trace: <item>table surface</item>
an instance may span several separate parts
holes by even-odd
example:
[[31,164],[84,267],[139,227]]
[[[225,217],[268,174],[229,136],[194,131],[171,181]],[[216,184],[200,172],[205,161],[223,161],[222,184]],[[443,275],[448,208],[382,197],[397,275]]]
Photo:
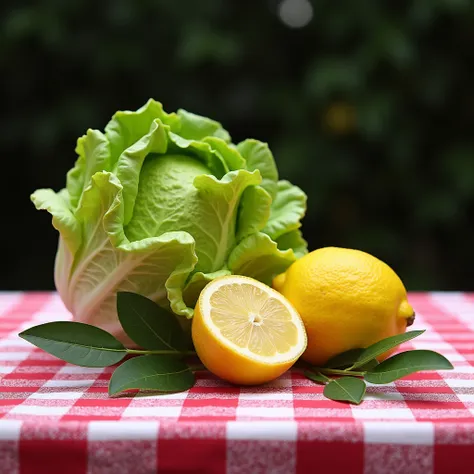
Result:
[[408,297],[418,315],[412,329],[427,329],[424,334],[403,345],[402,349],[429,349],[442,353],[454,364],[455,370],[414,374],[387,385],[368,385],[366,400],[357,406],[331,401],[323,397],[322,388],[293,371],[262,387],[242,388],[229,385],[206,372],[198,372],[196,385],[187,392],[152,396],[107,397],[107,385],[112,369],[87,369],[64,363],[19,338],[17,334],[26,328],[52,320],[65,320],[71,318],[55,293],[0,293],[0,473],[64,473],[70,474],[134,472],[293,473],[321,471],[384,474],[474,472],[474,293],[411,293]]

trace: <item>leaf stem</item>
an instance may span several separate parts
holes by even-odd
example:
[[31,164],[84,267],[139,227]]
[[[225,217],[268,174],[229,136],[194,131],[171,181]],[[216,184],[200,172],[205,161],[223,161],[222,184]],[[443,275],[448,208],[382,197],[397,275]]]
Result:
[[313,371],[322,373],[323,374],[335,375],[364,376],[366,372],[358,371],[352,371],[348,369],[343,370],[335,369],[324,368],[314,367]]
[[175,355],[192,356],[196,355],[196,351],[187,351],[165,350],[144,350],[128,349],[127,347],[126,351],[130,354],[140,354],[145,355],[149,354],[162,355]]
[[319,376],[320,375],[327,381],[325,382],[330,382],[333,380],[331,379],[321,372],[319,372]]

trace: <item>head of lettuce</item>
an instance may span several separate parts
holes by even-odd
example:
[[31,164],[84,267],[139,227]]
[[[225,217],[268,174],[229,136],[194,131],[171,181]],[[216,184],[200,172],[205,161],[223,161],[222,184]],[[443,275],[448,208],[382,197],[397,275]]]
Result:
[[116,291],[130,291],[144,295],[172,311],[183,324],[192,317],[197,297],[206,283],[217,277],[230,274],[248,275],[270,285],[274,276],[284,271],[298,258],[308,251],[300,230],[301,222],[306,210],[306,196],[302,190],[279,177],[272,154],[266,144],[251,138],[234,145],[227,131],[216,121],[181,110],[176,113],[166,113],[159,102],[150,100],[137,111],[117,111],[103,132],[89,129],[77,142],[75,166],[67,173],[66,187],[58,192],[48,189],[39,189],[30,196],[37,209],[47,210],[52,216],[52,224],[60,232],[54,272],[57,291],[75,320],[104,328],[124,342],[129,342],[119,324],[116,311]]

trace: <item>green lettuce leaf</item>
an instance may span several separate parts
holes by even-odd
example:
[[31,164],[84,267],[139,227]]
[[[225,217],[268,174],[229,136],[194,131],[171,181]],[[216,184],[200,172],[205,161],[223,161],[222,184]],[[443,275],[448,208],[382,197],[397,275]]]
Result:
[[269,236],[263,233],[257,233],[249,236],[242,240],[235,248],[229,257],[228,264],[232,273],[251,277],[270,285],[275,276],[286,271],[289,266],[297,259],[292,249],[282,250],[278,249],[277,244],[271,240]]
[[168,148],[168,153],[183,153],[194,157],[203,162],[212,174],[219,179],[223,177],[230,169],[221,154],[214,152],[209,143],[201,141],[185,139],[179,135],[170,132],[169,135],[170,145]]
[[229,170],[233,170],[246,169],[246,161],[241,155],[236,148],[231,146],[223,140],[219,138],[215,137],[206,137],[203,141],[210,145],[211,149],[222,158],[226,164]]
[[306,204],[307,198],[305,193],[298,187],[285,180],[279,180],[277,187],[277,193],[275,198],[272,203],[271,214],[266,226],[263,231],[268,234],[274,241],[284,234],[297,229],[301,226],[301,220],[304,216],[306,211]]
[[180,120],[176,113],[167,114],[163,109],[162,104],[154,100],[150,99],[147,103],[136,111],[117,111],[105,128],[105,134],[110,144],[111,155],[110,166],[109,170],[112,170],[122,153],[150,132],[150,128],[152,123],[157,120],[172,130],[180,127]]
[[104,134],[97,130],[88,130],[87,134],[78,139],[76,148],[76,152],[79,156],[75,163],[75,167],[67,173],[67,188],[70,205],[74,210],[77,206],[84,190],[90,183],[92,175],[99,171],[110,168],[110,157],[111,155],[109,142]]
[[180,119],[180,127],[177,133],[184,138],[190,140],[202,140],[207,137],[211,136],[219,138],[226,142],[230,142],[231,138],[229,134],[222,126],[219,122],[187,111],[183,109],[178,109],[178,115]]
[[270,195],[274,199],[277,192],[278,172],[273,156],[267,144],[253,139],[247,139],[237,145],[237,149],[242,156],[246,161],[247,170],[253,170],[258,169],[262,176],[262,186]]
[[195,238],[198,245],[197,250],[199,261],[196,267],[197,270],[208,269],[212,272],[219,270],[223,267],[232,249],[236,243],[236,224],[238,208],[242,194],[249,186],[257,185],[262,181],[258,170],[251,172],[243,170],[229,172],[220,181],[210,175],[202,175],[195,178],[194,184],[204,202],[200,203],[201,214],[202,218],[192,223],[193,229],[189,231]]
[[260,231],[264,228],[270,216],[272,199],[268,192],[260,186],[251,186],[245,190],[242,196],[238,217],[237,234],[237,241],[247,236]]
[[302,233],[299,229],[288,232],[279,237],[276,241],[278,248],[281,250],[293,249],[294,252],[297,258],[301,258],[303,256],[308,253],[307,242],[303,237]]

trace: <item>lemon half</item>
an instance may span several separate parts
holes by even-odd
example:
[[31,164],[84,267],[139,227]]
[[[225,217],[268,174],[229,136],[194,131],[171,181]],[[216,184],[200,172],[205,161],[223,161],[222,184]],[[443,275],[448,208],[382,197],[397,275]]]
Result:
[[223,379],[233,383],[247,385],[265,383],[278,377],[292,366],[305,350],[307,345],[307,338],[303,323],[298,313],[285,297],[265,284],[248,277],[233,275],[219,278],[209,283],[202,291],[196,306],[192,324],[192,336],[197,355],[208,370]]

